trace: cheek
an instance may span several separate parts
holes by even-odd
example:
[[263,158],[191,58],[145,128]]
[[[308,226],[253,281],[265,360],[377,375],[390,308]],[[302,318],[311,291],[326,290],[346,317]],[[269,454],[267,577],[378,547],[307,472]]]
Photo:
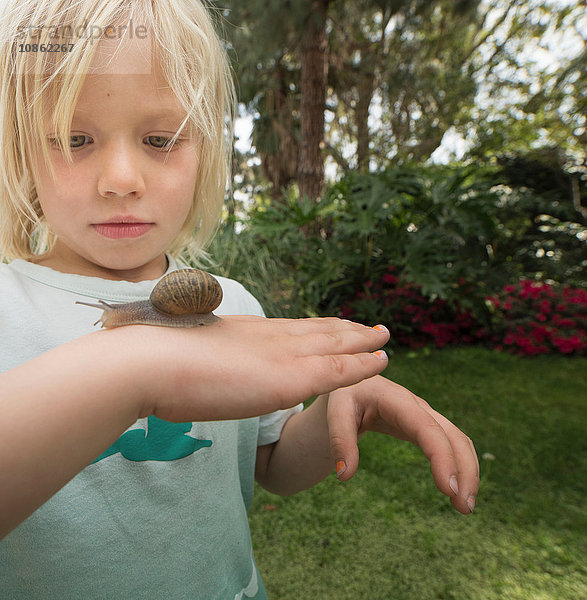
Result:
[[42,208],[45,204],[48,210],[71,205],[75,206],[79,205],[78,199],[87,182],[82,169],[72,169],[57,162],[54,166],[54,179],[44,164],[39,171],[39,177],[35,181],[35,185]]
[[188,211],[193,201],[198,170],[198,161],[192,154],[182,157],[174,163],[173,169],[167,172],[165,176],[161,181],[162,190],[166,195],[169,203],[175,207],[179,211],[183,210]]

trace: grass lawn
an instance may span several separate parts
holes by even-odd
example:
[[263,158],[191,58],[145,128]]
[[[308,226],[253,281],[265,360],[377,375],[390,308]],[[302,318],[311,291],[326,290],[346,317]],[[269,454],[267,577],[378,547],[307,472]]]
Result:
[[[376,434],[367,434],[361,442],[361,462],[356,478],[342,485],[333,475],[317,487],[289,498],[276,497],[258,487],[250,517],[257,559],[271,599],[468,600],[559,600],[587,598],[586,543],[586,386],[587,359],[555,357],[519,358],[474,347],[436,351],[413,358],[404,354],[394,355],[385,374],[423,397],[473,438],[480,457],[482,483],[474,515],[462,517],[434,487],[427,462],[417,447]],[[481,459],[488,452],[495,460]]]

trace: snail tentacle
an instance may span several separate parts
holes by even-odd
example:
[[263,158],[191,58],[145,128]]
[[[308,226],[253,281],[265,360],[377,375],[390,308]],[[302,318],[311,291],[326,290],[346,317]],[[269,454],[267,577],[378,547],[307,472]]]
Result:
[[[104,310],[101,316],[93,325],[100,323],[102,328],[107,327],[115,327],[127,323],[119,322],[120,318],[112,318],[119,307],[128,307],[129,304],[139,304],[137,303],[129,303],[111,304],[99,299],[98,303],[91,303],[79,301],[76,301],[76,304],[88,306]],[[118,314],[117,317],[122,315]]]

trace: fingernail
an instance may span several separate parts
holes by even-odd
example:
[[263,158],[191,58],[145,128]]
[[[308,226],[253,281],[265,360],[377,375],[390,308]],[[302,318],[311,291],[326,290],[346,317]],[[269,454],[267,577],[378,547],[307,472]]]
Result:
[[469,496],[467,500],[467,504],[471,513],[472,513],[475,507],[475,497],[473,496]]
[[449,485],[451,489],[455,494],[456,495],[458,495],[459,490],[458,489],[458,484],[456,476],[451,476],[449,480]]
[[378,350],[372,353],[379,359],[387,360],[388,357],[385,351],[383,350]]
[[389,333],[386,327],[380,324],[375,326],[372,328],[379,332],[384,333]]
[[346,470],[346,463],[342,460],[340,460],[336,462],[336,470],[337,478],[341,479],[340,478],[342,475]]

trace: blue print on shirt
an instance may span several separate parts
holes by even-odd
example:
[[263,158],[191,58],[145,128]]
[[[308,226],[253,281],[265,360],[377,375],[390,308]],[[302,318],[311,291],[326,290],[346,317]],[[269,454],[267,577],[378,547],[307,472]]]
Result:
[[127,431],[111,446],[93,461],[94,463],[118,453],[128,460],[137,462],[146,461],[172,461],[187,457],[203,447],[210,447],[213,441],[205,439],[197,439],[187,435],[192,428],[192,423],[171,423],[150,415],[147,421],[147,430],[141,428]]

